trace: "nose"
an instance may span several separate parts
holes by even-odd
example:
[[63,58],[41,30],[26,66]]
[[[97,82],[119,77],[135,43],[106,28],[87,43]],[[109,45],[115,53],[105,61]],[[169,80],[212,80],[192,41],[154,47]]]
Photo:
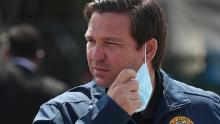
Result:
[[104,47],[102,45],[98,44],[93,48],[91,55],[91,57],[93,61],[98,61],[96,62],[101,61],[103,61],[105,59],[106,55],[106,53],[104,52],[106,52]]

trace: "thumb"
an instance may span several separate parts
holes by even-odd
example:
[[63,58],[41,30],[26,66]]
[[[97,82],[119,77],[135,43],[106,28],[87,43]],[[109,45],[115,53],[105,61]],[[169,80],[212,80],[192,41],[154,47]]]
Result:
[[118,75],[116,78],[116,79],[113,84],[114,85],[122,84],[128,82],[130,80],[135,78],[136,76],[136,71],[133,69],[123,69]]

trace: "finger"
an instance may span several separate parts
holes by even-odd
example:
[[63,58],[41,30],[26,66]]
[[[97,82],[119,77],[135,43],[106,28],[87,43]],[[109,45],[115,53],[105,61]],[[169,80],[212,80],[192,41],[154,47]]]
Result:
[[129,98],[132,100],[140,100],[140,94],[139,96],[138,92],[130,92],[129,94]]
[[131,115],[134,114],[135,110],[140,108],[142,105],[141,100],[132,100],[131,103],[133,105],[132,108],[133,111],[129,114]]
[[136,109],[140,108],[142,105],[141,100],[134,100],[132,101],[135,106]]
[[130,80],[135,78],[136,77],[136,73],[135,70],[131,69],[123,69],[118,75],[116,78],[115,82],[113,83],[116,84],[120,84],[125,83]]
[[138,91],[139,85],[138,81],[137,80],[133,80],[133,79],[129,81],[125,84],[124,84],[127,89],[132,92],[134,92]]

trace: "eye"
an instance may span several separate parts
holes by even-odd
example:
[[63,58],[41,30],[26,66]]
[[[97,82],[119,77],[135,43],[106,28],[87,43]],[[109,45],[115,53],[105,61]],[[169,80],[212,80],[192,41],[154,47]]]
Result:
[[116,45],[114,46],[120,45],[120,44],[114,41],[107,41],[106,44],[111,45]]
[[94,43],[96,41],[89,39],[91,40],[87,40],[87,43]]
[[96,43],[96,41],[92,39],[86,39],[87,43],[86,44],[87,47],[91,47],[95,45]]
[[94,42],[96,42],[90,37],[85,37],[87,43]]

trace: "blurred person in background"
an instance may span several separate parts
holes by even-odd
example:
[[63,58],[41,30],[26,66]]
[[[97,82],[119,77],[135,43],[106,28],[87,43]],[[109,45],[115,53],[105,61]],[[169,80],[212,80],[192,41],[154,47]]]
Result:
[[46,54],[42,63],[39,69],[39,71],[43,72],[60,80],[66,83],[71,87],[79,85],[82,79],[82,75],[87,72],[88,69],[86,65],[86,57],[84,53],[84,49],[85,47],[84,43],[79,41],[85,40],[83,34],[86,27],[80,12],[78,12],[83,6],[86,1],[80,0],[64,0],[66,1],[57,0],[53,1],[49,0],[0,0],[0,10],[2,13],[2,25],[0,25],[0,29],[9,26],[7,25],[15,24],[21,22],[28,22],[34,25],[40,31],[43,36],[45,42],[41,45],[44,49]]
[[17,123],[22,124],[29,124],[33,121],[34,116],[42,103],[55,96],[63,92],[67,87],[65,83],[48,76],[41,74],[38,70],[40,62],[43,58],[45,53],[44,53],[43,49],[40,49],[40,42],[42,42],[42,38],[40,34],[35,27],[29,24],[19,24],[10,28],[6,33],[2,34],[1,39],[2,48],[1,54],[1,58],[0,79],[0,94],[1,100],[0,105],[1,109],[0,114],[0,121],[9,124],[13,124]]
[[68,91],[43,104],[35,118],[33,124],[113,124],[205,124],[209,123],[216,124],[220,122],[220,97],[216,94],[212,92],[199,89],[173,79],[168,76],[161,68],[162,61],[164,56],[167,36],[167,24],[163,10],[156,0],[94,0],[85,5],[84,15],[88,22],[88,27],[85,36],[87,43],[87,59],[90,70],[93,76],[94,80],[84,85],[79,86]]

